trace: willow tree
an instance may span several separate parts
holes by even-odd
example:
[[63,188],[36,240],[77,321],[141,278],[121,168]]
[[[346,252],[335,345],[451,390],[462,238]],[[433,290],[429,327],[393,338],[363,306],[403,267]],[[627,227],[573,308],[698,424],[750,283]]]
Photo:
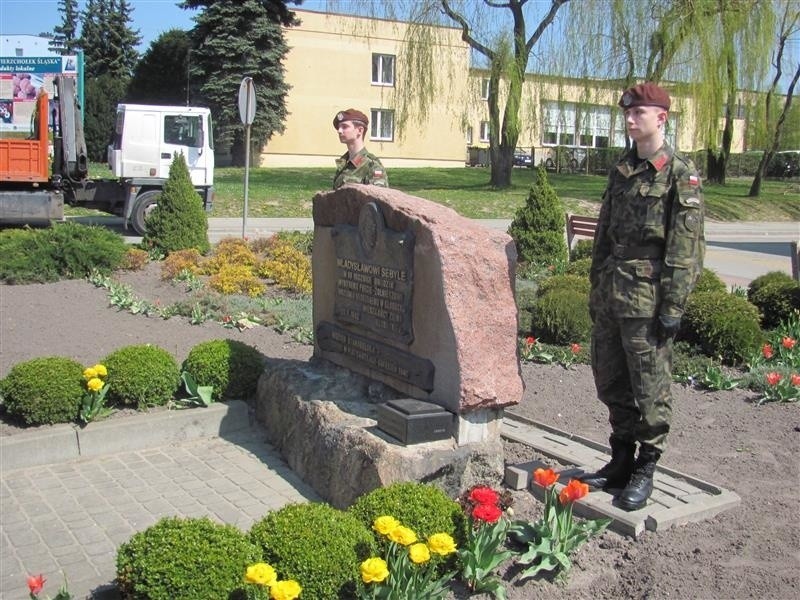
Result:
[[788,62],[788,41],[794,37],[800,35],[800,9],[790,3],[785,4],[785,9],[781,17],[773,59],[774,75],[765,100],[765,122],[766,128],[772,130],[771,140],[762,156],[748,195],[754,197],[760,194],[761,185],[767,167],[779,145],[784,124],[791,109],[794,91],[800,77],[800,59],[796,64],[794,73],[789,83],[782,109],[776,119],[773,115],[773,103],[777,106],[777,102],[774,98],[779,84],[783,76],[784,61]]
[[[436,70],[431,67],[443,57],[433,55],[442,26],[456,26],[461,32],[461,38],[473,52],[473,58],[487,67],[489,74],[488,100],[491,185],[500,188],[511,186],[513,156],[521,129],[520,111],[525,75],[532,52],[556,18],[557,13],[569,0],[480,0],[384,0],[380,2],[363,0],[347,3],[348,12],[374,17],[397,19],[408,23],[399,62],[397,86],[393,98],[397,124],[401,125],[413,118],[422,122],[426,117],[431,106],[449,86],[448,81],[436,81],[442,75],[466,78],[468,73],[455,74],[447,69]],[[343,8],[340,3],[329,0],[328,7],[332,10]],[[463,106],[469,102],[467,98],[452,98]],[[538,23],[531,31],[528,26],[529,19]]]

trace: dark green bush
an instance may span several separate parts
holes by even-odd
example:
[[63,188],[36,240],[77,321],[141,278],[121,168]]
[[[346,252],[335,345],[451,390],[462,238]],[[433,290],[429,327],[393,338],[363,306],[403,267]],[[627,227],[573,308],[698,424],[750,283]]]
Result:
[[19,419],[27,425],[36,425],[73,422],[77,419],[82,399],[86,390],[83,377],[83,365],[71,359],[57,356],[37,358],[16,364],[4,379],[0,381],[0,396],[9,415]]
[[435,486],[413,482],[402,482],[376,489],[362,496],[349,508],[349,512],[371,530],[374,521],[377,517],[386,515],[394,517],[403,525],[411,528],[420,539],[425,539],[432,534],[442,532],[450,534],[459,546],[464,543],[466,522],[462,508],[441,490]]
[[567,274],[555,275],[542,280],[539,285],[537,295],[541,297],[555,290],[575,290],[588,295],[591,288],[591,284],[588,278],[581,275]]
[[[532,330],[535,336],[546,342],[560,345],[588,341],[591,335],[592,323],[588,309],[589,297],[588,290],[577,288],[555,287],[539,297],[532,317]],[[587,279],[587,288],[589,283]]]
[[565,229],[565,215],[563,205],[548,180],[544,166],[538,166],[536,174],[536,178],[531,187],[526,203],[517,210],[508,232],[515,242],[520,261],[548,265],[567,260],[568,254],[564,233]]
[[565,271],[566,274],[581,276],[588,280],[591,268],[592,258],[580,258],[567,264]]
[[744,298],[724,292],[702,292],[691,294],[688,299],[681,329],[680,337],[692,344],[696,344],[709,356],[718,358],[728,363],[737,363],[745,360],[758,350],[763,337],[759,324],[759,316],[758,309]]
[[160,249],[166,253],[193,248],[204,254],[210,249],[208,238],[208,220],[200,197],[193,187],[184,155],[176,153],[171,164],[168,178],[158,199],[158,203],[146,220],[146,233],[142,241],[146,246]]
[[140,408],[163,405],[172,400],[180,384],[180,373],[176,362],[170,353],[163,349],[152,345],[133,345],[121,348],[111,353],[102,360],[108,371],[107,381],[109,388],[107,396],[109,401]]
[[167,600],[224,600],[243,587],[243,579],[247,566],[261,561],[259,549],[247,539],[245,534],[232,526],[218,524],[207,518],[194,518],[184,519],[171,517],[162,519],[154,525],[133,535],[129,541],[121,545],[117,553],[117,582],[122,597],[128,599]]
[[303,588],[302,597],[332,600],[339,598],[354,598],[356,579],[359,575],[359,565],[364,559],[375,555],[376,547],[370,531],[354,516],[321,503],[307,503],[287,506],[269,513],[250,530],[250,540],[261,549],[263,559],[275,568],[283,579],[296,579]]
[[782,321],[786,321],[796,310],[800,309],[800,283],[786,275],[786,277],[772,277],[748,289],[748,300],[758,308],[762,316],[761,326],[765,329],[775,329]]
[[66,278],[83,278],[94,270],[109,273],[121,266],[127,246],[121,236],[103,227],[81,225],[73,222],[66,222],[43,229],[15,229],[0,231],[0,256],[4,257],[0,263],[0,280],[14,284],[55,281]]
[[703,268],[693,291],[694,293],[711,292],[727,292],[727,286],[719,277],[715,272],[707,268]]
[[515,292],[518,314],[518,331],[522,334],[526,334],[531,331],[532,323],[532,312],[536,303],[538,284],[530,280],[518,279],[516,282],[516,288]]
[[762,287],[776,283],[785,283],[794,281],[790,275],[781,271],[771,271],[752,280],[747,289],[748,299],[759,292]]
[[219,339],[201,343],[193,347],[181,367],[190,374],[202,386],[213,386],[213,399],[217,401],[224,399],[249,399],[255,395],[259,378],[263,369],[264,358],[259,351],[248,345],[238,341],[226,339]]
[[582,239],[577,241],[570,254],[570,260],[574,262],[587,258],[591,260],[593,248],[593,240],[587,239]]

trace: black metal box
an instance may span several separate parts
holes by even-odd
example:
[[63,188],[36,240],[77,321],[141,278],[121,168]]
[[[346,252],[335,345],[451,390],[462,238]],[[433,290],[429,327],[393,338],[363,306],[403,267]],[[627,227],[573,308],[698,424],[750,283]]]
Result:
[[407,445],[451,438],[454,415],[439,405],[414,399],[407,398],[391,401],[378,405],[378,428]]

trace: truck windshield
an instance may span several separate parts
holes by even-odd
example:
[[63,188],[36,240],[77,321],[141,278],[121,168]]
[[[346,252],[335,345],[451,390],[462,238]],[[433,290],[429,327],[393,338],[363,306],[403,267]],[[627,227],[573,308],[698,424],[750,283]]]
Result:
[[202,125],[202,117],[198,115],[197,116],[177,115],[166,115],[164,118],[164,143],[198,148],[203,146]]

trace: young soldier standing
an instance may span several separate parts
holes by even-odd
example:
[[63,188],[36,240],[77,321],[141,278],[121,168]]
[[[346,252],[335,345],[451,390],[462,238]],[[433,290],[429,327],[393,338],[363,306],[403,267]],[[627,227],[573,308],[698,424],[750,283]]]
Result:
[[337,130],[340,142],[347,145],[348,151],[336,160],[337,170],[334,179],[333,189],[337,189],[346,183],[362,183],[388,187],[388,179],[385,170],[378,157],[368,152],[365,147],[364,140],[368,126],[368,118],[360,111],[351,108],[340,112],[333,118],[333,127]]
[[612,170],[603,199],[592,255],[590,309],[594,324],[592,336],[592,363],[598,397],[609,409],[611,461],[597,472],[584,475],[581,479],[592,487],[622,489],[615,502],[626,511],[642,508],[652,493],[654,471],[665,446],[671,422],[671,377],[674,337],[678,332],[686,300],[701,272],[705,246],[702,197],[699,176],[692,162],[674,152],[665,141],[664,132],[671,101],[666,91],[649,81],[624,91],[619,104],[623,110],[628,134],[635,144]]

